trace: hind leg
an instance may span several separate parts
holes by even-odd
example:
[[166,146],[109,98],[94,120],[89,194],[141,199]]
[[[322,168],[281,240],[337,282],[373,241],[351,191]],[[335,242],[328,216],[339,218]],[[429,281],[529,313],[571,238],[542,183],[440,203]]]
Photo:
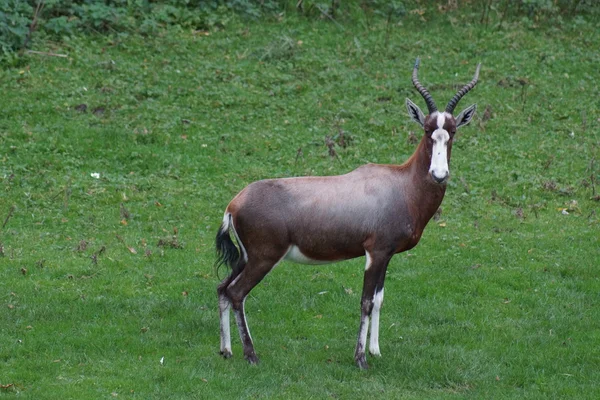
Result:
[[219,303],[220,325],[220,354],[225,358],[230,358],[232,355],[231,344],[230,323],[229,318],[231,305],[227,298],[223,296],[219,296]]
[[236,269],[237,272],[232,272],[231,275],[224,279],[218,287],[217,291],[219,302],[220,332],[220,354],[225,358],[230,358],[232,354],[230,326],[230,315],[231,303],[225,292],[230,283],[239,275],[240,269]]
[[281,258],[276,261],[261,260],[259,261],[249,261],[244,269],[228,286],[225,292],[228,299],[233,309],[243,347],[244,357],[251,364],[256,364],[259,360],[255,352],[251,335],[247,323],[244,306],[245,300],[248,294],[278,263]]

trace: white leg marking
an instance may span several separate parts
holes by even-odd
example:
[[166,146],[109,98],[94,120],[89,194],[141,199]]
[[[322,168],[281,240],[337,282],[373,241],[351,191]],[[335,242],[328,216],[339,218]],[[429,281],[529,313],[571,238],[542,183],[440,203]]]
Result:
[[224,296],[220,296],[219,300],[220,322],[221,341],[221,345],[220,349],[222,354],[232,354],[231,345],[230,322],[230,312],[231,304]]
[[381,356],[379,345],[379,321],[380,311],[383,301],[384,293],[384,289],[380,289],[382,290],[376,293],[375,294],[373,300],[374,306],[372,311],[371,320],[371,327],[369,347],[369,352],[373,355],[377,356]]
[[359,336],[357,346],[357,352],[360,353],[364,353],[366,348],[366,344],[368,331],[369,321],[369,317],[365,316],[363,320],[361,320]]
[[372,264],[371,258],[368,252],[368,250],[365,254],[366,262],[365,267],[365,271],[369,269],[371,266],[371,262]]
[[237,311],[235,311],[236,322],[237,322],[239,328],[241,340],[243,344],[245,341],[242,333],[243,331],[247,332],[250,342],[253,342],[247,323],[247,320],[245,312],[245,297],[242,303],[242,308],[241,312]]

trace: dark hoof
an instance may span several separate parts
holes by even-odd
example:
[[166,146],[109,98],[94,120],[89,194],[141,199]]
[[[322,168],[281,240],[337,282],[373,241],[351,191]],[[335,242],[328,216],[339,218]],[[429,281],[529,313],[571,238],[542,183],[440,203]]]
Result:
[[259,362],[259,360],[255,353],[253,353],[249,355],[245,355],[245,359],[247,360],[249,364],[253,365],[257,365]]
[[232,352],[228,350],[223,350],[225,351],[220,351],[220,354],[223,358],[228,359],[232,357]]
[[362,370],[366,370],[369,368],[368,364],[366,360],[366,356],[364,355],[361,356],[356,358],[355,359],[356,365]]

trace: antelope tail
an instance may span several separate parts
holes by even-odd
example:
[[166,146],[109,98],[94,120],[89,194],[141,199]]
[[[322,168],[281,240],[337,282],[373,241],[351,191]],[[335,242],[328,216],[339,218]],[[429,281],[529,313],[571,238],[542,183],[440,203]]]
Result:
[[226,213],[222,223],[217,233],[215,241],[217,259],[216,257],[215,265],[217,272],[220,266],[225,265],[230,268],[234,272],[242,272],[237,270],[244,267],[240,262],[240,252],[232,240],[230,234],[230,229],[234,229],[233,227],[231,214]]

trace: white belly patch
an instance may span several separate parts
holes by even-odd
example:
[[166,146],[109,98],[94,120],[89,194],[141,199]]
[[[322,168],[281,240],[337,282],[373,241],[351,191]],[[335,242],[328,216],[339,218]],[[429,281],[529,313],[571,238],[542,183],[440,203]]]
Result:
[[304,255],[296,245],[292,245],[284,257],[284,260],[290,261],[301,264],[312,264],[310,265],[327,264],[335,261],[328,261],[318,260],[312,259]]

